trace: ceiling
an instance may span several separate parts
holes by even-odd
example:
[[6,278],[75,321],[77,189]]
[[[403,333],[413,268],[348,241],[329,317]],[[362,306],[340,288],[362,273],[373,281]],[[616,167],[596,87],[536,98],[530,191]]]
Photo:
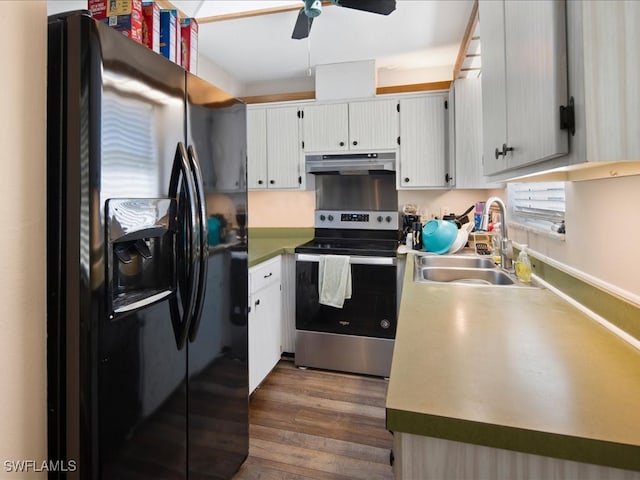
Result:
[[[244,85],[266,85],[280,82],[309,79],[316,65],[375,59],[379,78],[386,73],[395,82],[405,74],[410,80],[403,83],[419,83],[452,79],[453,69],[473,7],[473,0],[397,0],[397,9],[388,16],[374,14],[332,5],[323,6],[321,15],[315,19],[309,39],[293,40],[291,35],[302,1],[186,0],[169,0],[172,4],[187,16],[195,16],[199,21],[198,55],[206,58]],[[87,0],[48,0],[49,13],[87,7]],[[295,9],[281,12],[220,20],[220,16],[240,11],[252,11],[284,6]],[[442,77],[448,72],[448,77],[433,79],[434,75]],[[162,0],[160,4],[165,5],[170,2]]]

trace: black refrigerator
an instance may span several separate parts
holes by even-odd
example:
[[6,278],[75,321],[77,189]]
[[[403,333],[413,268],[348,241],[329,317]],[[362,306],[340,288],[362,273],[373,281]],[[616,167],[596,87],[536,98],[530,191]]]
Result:
[[230,479],[248,455],[246,168],[246,108],[243,103],[81,11],[48,17],[47,247],[48,337],[48,423],[49,459],[56,467],[49,478],[114,479]]

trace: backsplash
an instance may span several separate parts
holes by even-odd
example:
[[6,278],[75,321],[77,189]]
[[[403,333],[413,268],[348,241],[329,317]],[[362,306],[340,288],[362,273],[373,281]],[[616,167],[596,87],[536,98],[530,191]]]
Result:
[[248,196],[248,227],[253,228],[274,228],[313,227],[315,204],[315,191],[249,191]]
[[[248,208],[249,226],[255,228],[265,227],[270,228],[313,227],[313,213],[315,209],[315,191],[276,191],[272,192],[254,191],[248,193]],[[401,211],[404,204],[409,203],[417,205],[421,213],[428,219],[434,216],[440,216],[440,207],[449,207],[453,213],[461,213],[476,202],[485,200],[492,195],[505,196],[504,190],[420,190],[416,191],[398,191],[398,210]]]
[[493,195],[498,196],[506,200],[506,192],[502,189],[487,190],[479,189],[475,190],[469,189],[463,189],[459,190],[402,190],[398,191],[398,202],[400,212],[404,204],[415,204],[418,208],[418,212],[422,215],[423,221],[436,217],[441,217],[441,207],[449,209],[450,213],[461,214],[477,202],[486,200]]

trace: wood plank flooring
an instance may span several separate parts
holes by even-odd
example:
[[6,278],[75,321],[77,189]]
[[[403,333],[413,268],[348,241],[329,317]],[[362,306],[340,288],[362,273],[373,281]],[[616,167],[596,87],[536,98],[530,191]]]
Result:
[[309,369],[298,370],[290,360],[282,360],[252,396],[250,403],[250,444],[249,457],[232,480],[298,480],[307,479],[330,480],[387,480],[393,478],[389,460],[393,437],[385,428],[385,399],[388,382],[380,378]]

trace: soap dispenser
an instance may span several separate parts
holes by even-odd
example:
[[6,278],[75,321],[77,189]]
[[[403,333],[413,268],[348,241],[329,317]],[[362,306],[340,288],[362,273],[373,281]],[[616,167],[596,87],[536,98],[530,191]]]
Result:
[[520,252],[516,261],[515,270],[516,275],[518,279],[522,282],[527,283],[531,283],[532,267],[531,263],[526,250],[528,245],[522,245],[522,248]]

